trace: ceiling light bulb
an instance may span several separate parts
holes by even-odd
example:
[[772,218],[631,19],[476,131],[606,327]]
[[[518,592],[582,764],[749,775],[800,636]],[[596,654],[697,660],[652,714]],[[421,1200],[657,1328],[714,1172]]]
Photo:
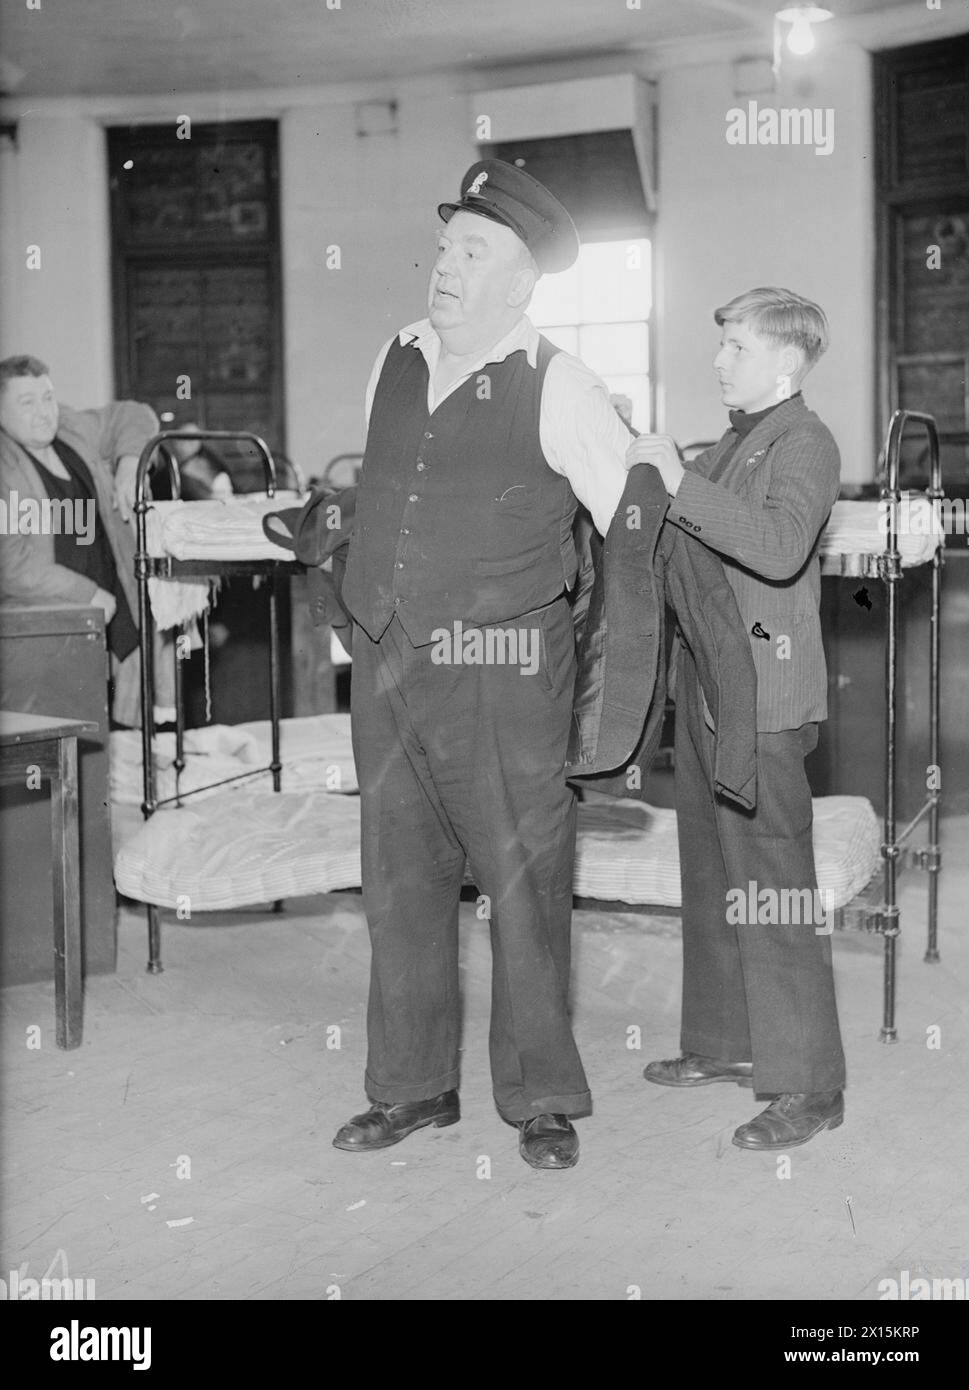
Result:
[[810,21],[806,15],[800,13],[793,21],[787,41],[789,51],[799,56],[803,56],[814,50],[815,40]]

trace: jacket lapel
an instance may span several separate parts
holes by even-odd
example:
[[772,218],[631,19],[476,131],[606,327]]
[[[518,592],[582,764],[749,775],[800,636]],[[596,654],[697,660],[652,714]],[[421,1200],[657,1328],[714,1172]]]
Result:
[[731,433],[729,430],[712,448],[700,455],[687,466],[707,479],[732,446],[731,439]]
[[741,443],[727,471],[732,483],[739,484],[762,464],[771,446],[793,423],[808,411],[802,397],[797,397],[783,403],[755,427]]
[[23,447],[11,439],[4,436],[4,451],[8,465],[20,474],[19,489],[22,496],[41,499],[48,495],[40,475],[31,457]]

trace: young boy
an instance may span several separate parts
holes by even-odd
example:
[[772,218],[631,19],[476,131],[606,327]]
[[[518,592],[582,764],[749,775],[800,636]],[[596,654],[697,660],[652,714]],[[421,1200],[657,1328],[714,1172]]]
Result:
[[734,1145],[757,1150],[787,1149],[843,1122],[844,1061],[833,986],[830,930],[817,906],[811,795],[803,764],[826,714],[826,670],[819,621],[819,536],[839,491],[840,459],[832,434],[801,398],[800,385],[828,345],[828,324],[819,306],[783,288],[751,289],[714,313],[723,335],[714,364],[731,425],[718,444],[684,468],[669,436],[641,435],[628,450],[627,466],[646,462],[658,468],[671,499],[667,519],[720,554],[749,637],[757,675],[757,806],[752,813],[714,795],[713,736],[691,653],[680,642],[677,657],[675,756],[677,820],[681,866],[684,969],[680,1058],[649,1063],[643,1075],[656,1084],[684,1087],[731,1081],[773,1098],[768,1108],[735,1131]]

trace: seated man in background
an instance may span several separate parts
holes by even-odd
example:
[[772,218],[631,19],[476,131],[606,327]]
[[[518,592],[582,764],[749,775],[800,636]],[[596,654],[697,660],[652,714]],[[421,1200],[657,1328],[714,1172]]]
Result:
[[[80,411],[58,404],[47,366],[33,356],[19,355],[0,360],[0,525],[5,533],[0,548],[0,600],[36,604],[80,604],[100,607],[105,615],[113,688],[111,709],[114,722],[134,727],[140,723],[137,596],[133,564],[135,545],[130,524],[139,451],[159,427],[152,408],[135,402],[114,402],[100,409]],[[172,661],[155,658],[156,719],[163,721],[174,717]]]

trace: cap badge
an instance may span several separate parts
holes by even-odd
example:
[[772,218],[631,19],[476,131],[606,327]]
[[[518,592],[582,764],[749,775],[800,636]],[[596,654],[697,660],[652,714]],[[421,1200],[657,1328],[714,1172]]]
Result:
[[465,196],[478,196],[482,185],[488,180],[488,171],[482,171],[477,175],[468,188]]

